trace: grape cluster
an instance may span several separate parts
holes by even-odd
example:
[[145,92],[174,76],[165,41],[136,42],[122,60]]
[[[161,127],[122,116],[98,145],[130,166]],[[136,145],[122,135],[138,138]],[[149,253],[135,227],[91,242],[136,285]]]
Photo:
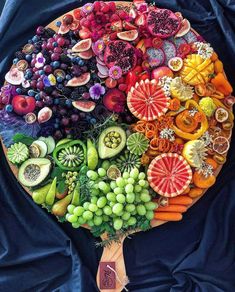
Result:
[[148,189],[149,184],[145,178],[146,176],[144,172],[141,172],[136,168],[130,172],[124,172],[121,177],[119,177],[114,181],[107,179],[107,170],[109,166],[109,161],[104,161],[101,168],[96,171],[89,170],[86,175],[90,180],[89,184],[91,196],[90,202],[86,202],[81,206],[68,205],[68,213],[65,218],[70,222],[71,222],[73,227],[77,228],[81,225],[85,223],[91,227],[100,225],[104,222],[109,222],[116,231],[123,229],[127,229],[130,227],[134,228],[137,224],[137,218],[141,217],[149,221],[153,219],[154,215],[153,211],[156,207],[155,203],[151,201],[151,196]]

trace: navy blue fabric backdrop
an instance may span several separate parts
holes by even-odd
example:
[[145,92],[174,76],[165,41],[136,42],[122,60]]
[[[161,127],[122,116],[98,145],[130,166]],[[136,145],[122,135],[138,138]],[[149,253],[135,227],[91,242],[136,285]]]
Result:
[[[228,156],[228,160],[218,178],[216,183],[198,203],[189,210],[180,223],[169,223],[145,233],[139,233],[125,240],[124,250],[127,273],[130,279],[128,287],[131,291],[184,292],[207,292],[235,291],[235,156],[235,136]],[[1,148],[0,151],[0,292],[43,291],[71,292],[76,291],[89,292],[98,291],[95,279],[98,264],[102,250],[95,248],[95,239],[84,229],[74,230],[67,224],[60,224],[51,216],[34,204],[16,181],[8,166]],[[33,34],[36,26],[47,24],[58,16],[76,7],[83,2],[72,0],[42,0],[38,1],[22,0],[0,0],[0,84],[2,84],[5,74],[10,66],[14,51],[25,43]],[[194,28],[208,40],[217,51],[224,64],[229,79],[235,87],[235,0],[230,0],[162,0],[156,2],[158,6],[170,8],[175,11],[181,11],[191,22]]]

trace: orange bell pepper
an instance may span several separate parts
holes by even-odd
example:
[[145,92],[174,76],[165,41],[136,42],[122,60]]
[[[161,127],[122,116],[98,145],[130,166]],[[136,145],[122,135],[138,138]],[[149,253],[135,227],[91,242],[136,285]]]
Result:
[[211,83],[215,86],[217,90],[221,92],[226,96],[230,95],[233,91],[233,89],[231,85],[224,75],[224,74],[219,72],[215,77],[211,79]]

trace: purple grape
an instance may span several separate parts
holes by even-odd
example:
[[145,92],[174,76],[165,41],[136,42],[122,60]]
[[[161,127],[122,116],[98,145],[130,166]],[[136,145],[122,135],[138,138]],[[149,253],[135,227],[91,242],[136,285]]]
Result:
[[51,56],[51,60],[54,61],[58,61],[60,59],[60,55],[57,53],[53,53]]
[[37,87],[37,83],[36,78],[34,81],[33,79],[30,83],[30,86],[35,89]]
[[63,51],[61,47],[55,47],[53,51],[55,52],[53,53],[57,53],[61,54]]
[[45,73],[49,74],[52,73],[52,67],[49,65],[45,65],[43,69],[44,69]]
[[44,105],[43,101],[36,101],[36,106],[40,108],[42,108]]
[[39,90],[43,90],[44,88],[44,83],[42,81],[38,81],[40,82],[37,82],[37,87]]
[[64,126],[68,126],[69,124],[69,118],[64,117],[63,119],[62,117],[61,124]]
[[43,101],[45,105],[52,105],[53,104],[53,100],[52,97],[48,96],[47,96],[43,98]]
[[67,111],[66,109],[62,108],[61,108],[59,112],[62,116],[66,115]]
[[38,35],[42,35],[45,31],[45,28],[43,26],[39,26],[36,31],[37,36]]
[[54,138],[57,140],[61,139],[63,136],[62,132],[59,130],[57,130],[54,134]]
[[79,119],[79,115],[75,114],[72,114],[71,117],[71,121],[73,122],[77,122]]

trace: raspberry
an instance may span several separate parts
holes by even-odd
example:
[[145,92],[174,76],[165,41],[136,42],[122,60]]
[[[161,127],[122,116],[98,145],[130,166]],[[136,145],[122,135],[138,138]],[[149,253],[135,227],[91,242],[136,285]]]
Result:
[[97,1],[96,3],[95,1],[93,8],[94,6],[94,11],[96,12],[100,11],[101,7],[101,3]]
[[105,13],[109,12],[110,8],[108,7],[110,6],[104,3],[103,7],[101,8],[101,12]]
[[118,13],[119,17],[123,20],[125,20],[129,17],[128,13],[123,10],[122,10],[118,11]]
[[121,20],[120,19],[120,18],[117,14],[113,14],[110,18],[110,23],[113,22]]
[[114,2],[109,2],[108,5],[111,12],[115,12],[116,10],[116,6]]

